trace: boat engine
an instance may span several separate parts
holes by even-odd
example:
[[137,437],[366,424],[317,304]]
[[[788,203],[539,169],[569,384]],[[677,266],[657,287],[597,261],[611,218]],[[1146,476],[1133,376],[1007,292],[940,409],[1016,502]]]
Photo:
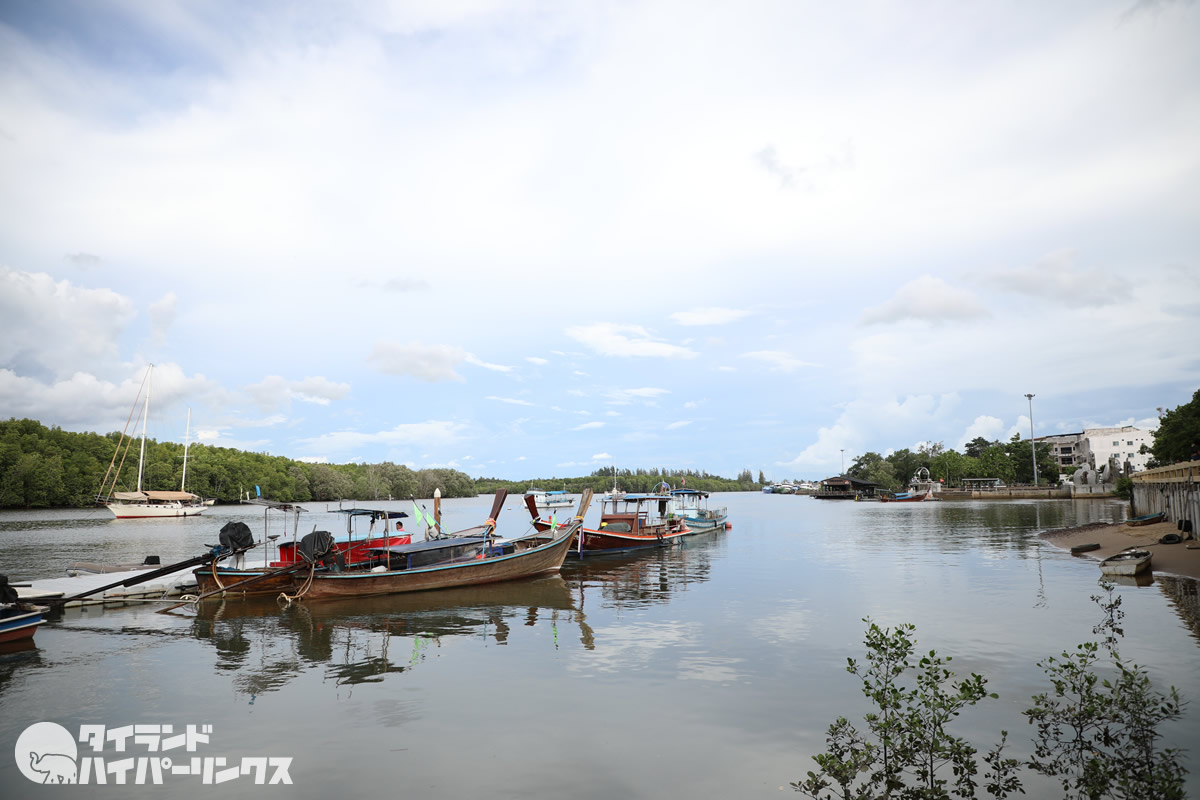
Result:
[[334,537],[329,531],[314,531],[303,536],[296,548],[297,553],[308,563],[312,564],[324,559],[332,553],[334,548]]
[[220,530],[219,539],[221,546],[232,551],[249,549],[254,543],[254,538],[251,529],[244,522],[232,521],[225,524]]
[[9,585],[7,575],[0,574],[0,603],[15,603],[19,601],[19,596],[15,588]]

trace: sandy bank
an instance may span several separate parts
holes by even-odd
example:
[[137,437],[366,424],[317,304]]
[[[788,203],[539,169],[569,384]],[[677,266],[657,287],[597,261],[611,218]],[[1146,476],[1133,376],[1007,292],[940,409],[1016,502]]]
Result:
[[1151,566],[1154,572],[1173,574],[1200,580],[1200,542],[1191,539],[1175,544],[1162,544],[1157,540],[1169,533],[1179,533],[1174,522],[1163,522],[1150,525],[1136,526],[1100,523],[1073,528],[1053,530],[1042,534],[1042,538],[1057,546],[1068,550],[1075,546],[1092,543],[1100,544],[1099,548],[1080,555],[1098,561],[1132,546],[1142,547],[1153,552]]

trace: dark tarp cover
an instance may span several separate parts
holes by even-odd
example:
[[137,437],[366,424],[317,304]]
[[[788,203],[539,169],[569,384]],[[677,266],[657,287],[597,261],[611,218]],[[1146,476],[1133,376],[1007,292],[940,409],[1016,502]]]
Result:
[[224,547],[231,550],[243,550],[253,546],[254,540],[252,532],[248,525],[240,521],[232,521],[225,524],[220,531],[219,538],[220,544]]
[[19,596],[16,589],[9,585],[7,575],[0,574],[0,602],[5,603],[14,603],[19,601]]
[[314,563],[322,559],[333,550],[335,539],[329,531],[313,531],[302,538],[296,549],[300,556],[308,563]]

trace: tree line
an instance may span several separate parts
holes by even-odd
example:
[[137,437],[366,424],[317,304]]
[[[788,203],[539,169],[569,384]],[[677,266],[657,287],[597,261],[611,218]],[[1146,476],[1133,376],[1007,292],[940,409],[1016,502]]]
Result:
[[[447,497],[475,496],[474,482],[467,474],[451,469],[415,469],[387,462],[376,464],[315,464],[267,454],[196,444],[188,449],[186,491],[222,502],[236,502],[247,492],[281,502],[329,501],[342,499],[369,500],[431,496],[436,487]],[[27,419],[0,421],[0,507],[81,507],[93,505],[121,440],[120,434],[75,433]],[[147,490],[179,490],[183,476],[184,445],[147,439],[142,484]],[[137,489],[137,441],[123,459],[118,455],[115,468],[121,470],[116,482],[117,492]]]
[[[314,464],[283,457],[194,443],[188,448],[186,490],[222,502],[237,502],[247,492],[281,502],[328,501],[346,499],[369,501],[415,497],[428,498],[439,488],[443,497],[464,497],[493,492],[502,487],[518,494],[533,486],[578,492],[587,487],[601,492],[613,486],[613,469],[602,469],[582,478],[534,478],[518,482],[489,478],[474,479],[457,469],[414,469],[389,462],[373,464]],[[93,506],[122,438],[119,433],[102,434],[69,432],[28,419],[0,420],[0,508],[81,507]],[[695,470],[641,469],[616,471],[620,489],[633,492],[650,491],[662,481],[709,491],[758,490],[749,469],[733,480]],[[147,439],[142,484],[147,490],[178,490],[183,478],[184,445]],[[128,455],[116,457],[114,469],[119,469],[116,491],[136,490],[139,441],[126,440]]]
[[1049,444],[1040,442],[1032,449],[1029,441],[1015,435],[1007,442],[991,441],[979,436],[966,445],[962,454],[939,443],[922,446],[915,452],[907,448],[896,451],[885,457],[876,452],[868,452],[856,458],[847,472],[849,476],[878,484],[887,491],[904,488],[921,468],[927,469],[933,481],[943,480],[948,487],[961,486],[963,478],[997,478],[1009,485],[1034,483],[1033,464],[1035,448],[1037,463],[1037,483],[1053,485],[1058,482],[1060,471]]

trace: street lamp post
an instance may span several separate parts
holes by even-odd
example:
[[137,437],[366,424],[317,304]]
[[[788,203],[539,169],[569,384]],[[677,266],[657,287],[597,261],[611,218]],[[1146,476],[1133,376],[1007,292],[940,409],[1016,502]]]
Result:
[[1036,395],[1027,393],[1026,396],[1029,402],[1030,421],[1031,433],[1031,445],[1033,472],[1033,483],[1036,488],[1038,484],[1036,457],[1036,444],[1034,440],[1034,430],[1032,414],[1032,398]]
[[841,457],[841,473],[844,477],[845,474],[844,461],[844,449],[840,449]]

